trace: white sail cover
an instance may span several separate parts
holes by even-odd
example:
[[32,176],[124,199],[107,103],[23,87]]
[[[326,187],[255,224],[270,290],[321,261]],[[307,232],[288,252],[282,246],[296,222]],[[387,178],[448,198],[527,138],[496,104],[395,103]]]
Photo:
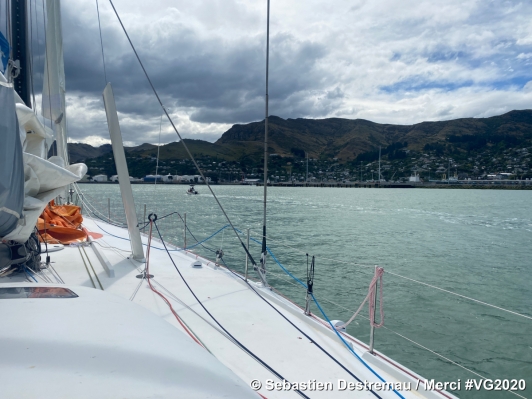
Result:
[[45,160],[44,141],[49,134],[48,130],[42,124],[31,109],[18,102],[12,84],[5,83],[5,77],[0,73],[0,131],[5,131],[5,137],[2,136],[3,149],[0,160],[0,203],[5,196],[6,200],[0,208],[5,207],[5,212],[0,212],[0,232],[0,239],[17,241],[21,243],[25,243],[33,231],[38,219],[48,202],[64,192],[68,185],[81,179],[88,172],[85,164],[66,165],[63,157],[55,156]]
[[69,163],[67,150],[66,129],[66,112],[65,91],[66,93],[63,53],[62,33],[61,22],[60,0],[46,0],[47,23],[46,28],[46,50],[45,69],[43,79],[42,108],[42,116],[54,122],[54,129],[57,148],[57,155],[63,158],[66,164]]

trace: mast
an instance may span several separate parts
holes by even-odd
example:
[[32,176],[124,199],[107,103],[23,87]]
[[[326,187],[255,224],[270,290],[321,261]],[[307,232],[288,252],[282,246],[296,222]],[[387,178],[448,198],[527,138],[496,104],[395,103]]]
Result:
[[16,76],[13,80],[15,90],[27,106],[31,109],[30,88],[30,72],[28,66],[29,65],[27,52],[27,24],[26,1],[22,0],[11,0],[11,17],[12,57],[15,67],[18,71],[14,71]]
[[268,90],[269,68],[269,32],[270,10],[270,0],[267,0],[267,25],[266,58],[266,83],[265,106],[265,128],[264,151],[264,187],[263,210],[263,230],[262,251],[260,265],[259,275],[264,285],[267,286],[265,272],[266,274],[266,258],[267,254],[266,235],[266,221],[267,199],[268,163],[268,107],[269,103]]
[[378,175],[379,185],[381,181],[381,146],[379,146],[379,166]]
[[308,158],[309,160],[308,156],[308,152],[306,152],[306,185],[308,185]]

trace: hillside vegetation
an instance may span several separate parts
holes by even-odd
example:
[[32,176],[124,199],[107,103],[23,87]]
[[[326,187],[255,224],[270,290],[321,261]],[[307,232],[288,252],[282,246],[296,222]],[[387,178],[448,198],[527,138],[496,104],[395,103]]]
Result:
[[[368,173],[377,171],[373,164],[378,159],[380,146],[384,178],[399,177],[410,175],[414,171],[421,173],[449,168],[449,159],[454,173],[476,177],[489,173],[506,172],[528,175],[531,166],[521,149],[532,147],[532,110],[522,110],[488,118],[467,118],[437,122],[424,122],[412,125],[380,124],[360,119],[355,120],[332,118],[316,120],[308,119],[284,119],[274,116],[269,117],[269,152],[272,156],[272,174],[287,177],[294,172],[298,179],[303,171],[301,164],[307,154],[312,160],[311,175],[316,178],[343,178],[349,176],[370,178]],[[242,172],[252,176],[261,174],[264,133],[264,121],[240,125],[234,125],[214,143],[198,140],[185,139],[190,151],[203,162],[213,174],[221,178],[223,173]],[[110,145],[95,148],[82,144],[68,144],[72,162],[87,160],[92,173],[99,171],[114,174]],[[160,147],[161,172],[194,172],[187,161],[188,157],[181,143],[174,142]],[[157,146],[145,144],[126,149],[128,159],[134,160],[135,176],[141,176],[155,172],[153,160],[157,153]],[[510,156],[516,151],[521,151],[519,156]]]

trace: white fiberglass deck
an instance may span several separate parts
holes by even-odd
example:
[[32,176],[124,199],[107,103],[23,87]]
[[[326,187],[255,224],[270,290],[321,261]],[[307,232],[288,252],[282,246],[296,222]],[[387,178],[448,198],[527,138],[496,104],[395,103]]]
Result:
[[[170,253],[176,264],[195,293],[212,315],[240,342],[291,383],[331,383],[332,389],[319,390],[317,385],[307,386],[303,393],[311,398],[349,397],[368,398],[399,398],[399,394],[388,390],[339,390],[339,381],[344,380],[353,383],[357,381],[277,313],[239,278],[224,268],[214,268],[213,262],[201,258],[204,267],[194,269],[191,265],[197,258],[196,254],[178,251]],[[108,260],[114,272],[114,278],[109,276],[91,247],[69,247],[51,254],[53,266],[66,284],[100,288],[98,279],[105,291],[133,301],[166,320],[177,328],[183,330],[164,301],[150,289],[147,281],[136,278],[145,265],[128,259],[130,249],[126,230],[109,225],[103,222],[86,219],[83,224],[89,231],[105,235],[93,244]],[[166,251],[152,248],[150,258],[150,274],[154,275],[151,283],[171,301],[176,311],[209,351],[247,384],[258,379],[262,384],[260,394],[268,398],[300,397],[297,393],[289,390],[267,390],[268,379],[279,383],[278,378],[241,349],[227,337],[194,299],[170,261]],[[273,292],[251,283],[266,299],[356,376],[361,381],[380,383],[378,377],[353,355],[321,319],[305,316],[300,308]],[[411,390],[397,390],[404,398],[454,398],[450,393],[426,391],[421,377],[381,355],[370,355],[363,344],[349,336],[345,335],[355,350],[384,381],[410,383]],[[152,247],[164,248],[158,240],[153,240]],[[91,263],[82,260],[82,254],[87,256]]]

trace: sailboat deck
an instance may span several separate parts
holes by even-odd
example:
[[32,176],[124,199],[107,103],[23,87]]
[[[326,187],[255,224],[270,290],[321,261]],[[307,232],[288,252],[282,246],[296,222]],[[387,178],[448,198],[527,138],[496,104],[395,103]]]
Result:
[[[312,384],[301,391],[311,398],[349,397],[370,398],[394,398],[399,397],[394,391],[373,389],[376,394],[367,390],[339,390],[339,380],[355,383],[357,381],[285,320],[238,277],[223,267],[215,268],[213,262],[169,246],[173,260],[194,292],[208,310],[230,334],[291,383],[332,383],[323,390]],[[161,317],[181,331],[185,332],[162,299],[150,289],[147,281],[136,277],[144,269],[144,264],[128,258],[130,249],[126,230],[87,218],[83,224],[88,231],[103,234],[93,245],[109,262],[115,277],[110,277],[92,247],[69,247],[50,254],[54,268],[68,286],[82,286],[100,289],[100,284],[106,292],[131,300]],[[154,248],[163,248],[162,243],[154,239],[149,262],[152,285],[170,300],[176,312],[210,352],[246,383],[256,380],[262,382],[261,395],[268,398],[299,397],[293,390],[268,389],[268,380],[275,384],[279,379],[236,345],[215,323],[194,298],[183,282],[170,260],[166,251]],[[378,383],[379,379],[353,355],[328,327],[319,318],[305,316],[300,308],[277,294],[253,282],[249,283],[276,308],[362,381]],[[417,383],[419,376],[380,354],[376,356],[369,354],[364,344],[345,334],[357,353],[387,382],[411,383],[411,390],[398,391],[404,398],[454,398],[447,392],[425,391],[423,383]],[[191,264],[198,259],[204,263],[202,268],[194,268]],[[46,270],[48,277],[53,280],[52,271]],[[148,241],[144,235],[143,244]]]

